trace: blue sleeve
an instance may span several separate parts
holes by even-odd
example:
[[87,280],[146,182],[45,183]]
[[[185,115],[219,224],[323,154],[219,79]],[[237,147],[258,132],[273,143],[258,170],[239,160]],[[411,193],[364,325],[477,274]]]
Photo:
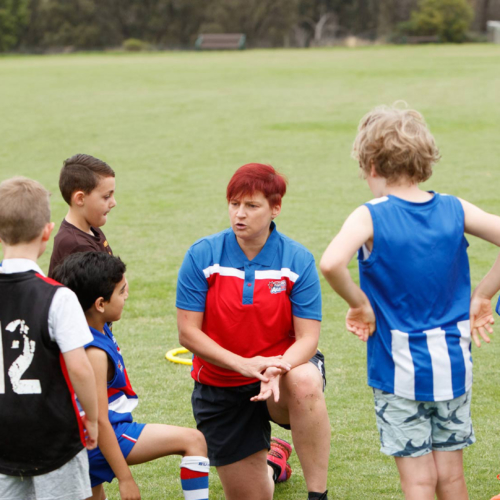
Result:
[[177,284],[176,307],[181,309],[200,312],[205,312],[206,297],[208,289],[208,283],[202,270],[196,264],[193,254],[193,247],[186,254],[178,275]]
[[322,317],[322,299],[319,278],[315,265],[314,259],[312,257],[293,286],[290,298],[292,305],[292,315],[306,319],[311,319],[321,321]]

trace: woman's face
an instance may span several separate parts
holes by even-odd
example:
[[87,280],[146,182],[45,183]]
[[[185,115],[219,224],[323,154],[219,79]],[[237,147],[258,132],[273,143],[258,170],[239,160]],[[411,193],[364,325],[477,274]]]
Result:
[[272,220],[280,213],[281,209],[280,205],[271,208],[268,201],[262,192],[257,191],[252,194],[241,196],[230,200],[229,205],[229,213],[231,226],[238,240],[245,242],[265,243],[269,235],[269,228]]

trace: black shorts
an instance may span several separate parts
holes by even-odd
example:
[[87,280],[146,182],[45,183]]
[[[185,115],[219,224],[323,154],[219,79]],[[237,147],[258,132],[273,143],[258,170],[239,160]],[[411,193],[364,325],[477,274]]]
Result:
[[[268,411],[266,401],[252,402],[250,398],[260,393],[260,382],[234,387],[219,387],[206,385],[195,382],[192,398],[192,407],[198,430],[204,434],[208,448],[208,457],[212,466],[221,466],[234,463],[262,450],[270,448],[271,427],[270,422],[272,420]],[[323,390],[326,382],[323,354],[319,351],[310,360],[318,369],[323,377]],[[277,424],[289,430],[289,425]]]

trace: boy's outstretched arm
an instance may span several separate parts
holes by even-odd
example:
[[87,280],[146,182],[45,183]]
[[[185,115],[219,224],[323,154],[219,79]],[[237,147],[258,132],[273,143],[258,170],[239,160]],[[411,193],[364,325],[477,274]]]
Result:
[[79,347],[62,354],[68,373],[70,380],[76,395],[85,413],[83,421],[87,433],[86,440],[86,446],[89,450],[93,449],[97,446],[98,430],[97,420],[98,416],[97,401],[94,373],[91,365],[83,347]]
[[[470,314],[471,330],[472,337],[476,345],[480,348],[481,342],[480,337],[486,342],[490,342],[488,332],[493,334],[493,330],[491,326],[494,322],[491,300],[496,293],[500,290],[500,254],[493,266],[474,291],[471,298]],[[500,247],[500,217],[485,212],[471,203],[460,199],[464,210],[464,229],[466,233],[473,235],[496,245]]]
[[98,411],[99,443],[99,447],[103,455],[113,471],[119,483],[120,496],[122,500],[140,500],[141,496],[137,485],[134,480],[129,467],[122,453],[113,428],[109,420],[108,411],[107,379],[108,365],[108,360],[106,352],[98,348],[90,347],[87,350],[87,354],[95,374],[95,382],[97,389]]
[[366,295],[352,279],[347,266],[360,247],[373,238],[373,225],[370,213],[366,206],[360,206],[348,217],[340,231],[327,248],[324,253],[320,262],[320,269],[325,278],[335,291],[348,303],[350,307],[346,317],[346,329],[358,336],[362,340],[366,342],[375,329],[375,316],[370,303]]

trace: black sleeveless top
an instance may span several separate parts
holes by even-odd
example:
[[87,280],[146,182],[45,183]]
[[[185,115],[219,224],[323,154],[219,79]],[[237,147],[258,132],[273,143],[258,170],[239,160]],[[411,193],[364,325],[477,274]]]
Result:
[[0,274],[0,473],[15,476],[33,476],[47,473],[59,468],[70,460],[83,449],[83,428],[76,404],[74,394],[61,353],[56,342],[50,339],[48,325],[49,309],[55,293],[61,285],[32,271],[9,274]]

